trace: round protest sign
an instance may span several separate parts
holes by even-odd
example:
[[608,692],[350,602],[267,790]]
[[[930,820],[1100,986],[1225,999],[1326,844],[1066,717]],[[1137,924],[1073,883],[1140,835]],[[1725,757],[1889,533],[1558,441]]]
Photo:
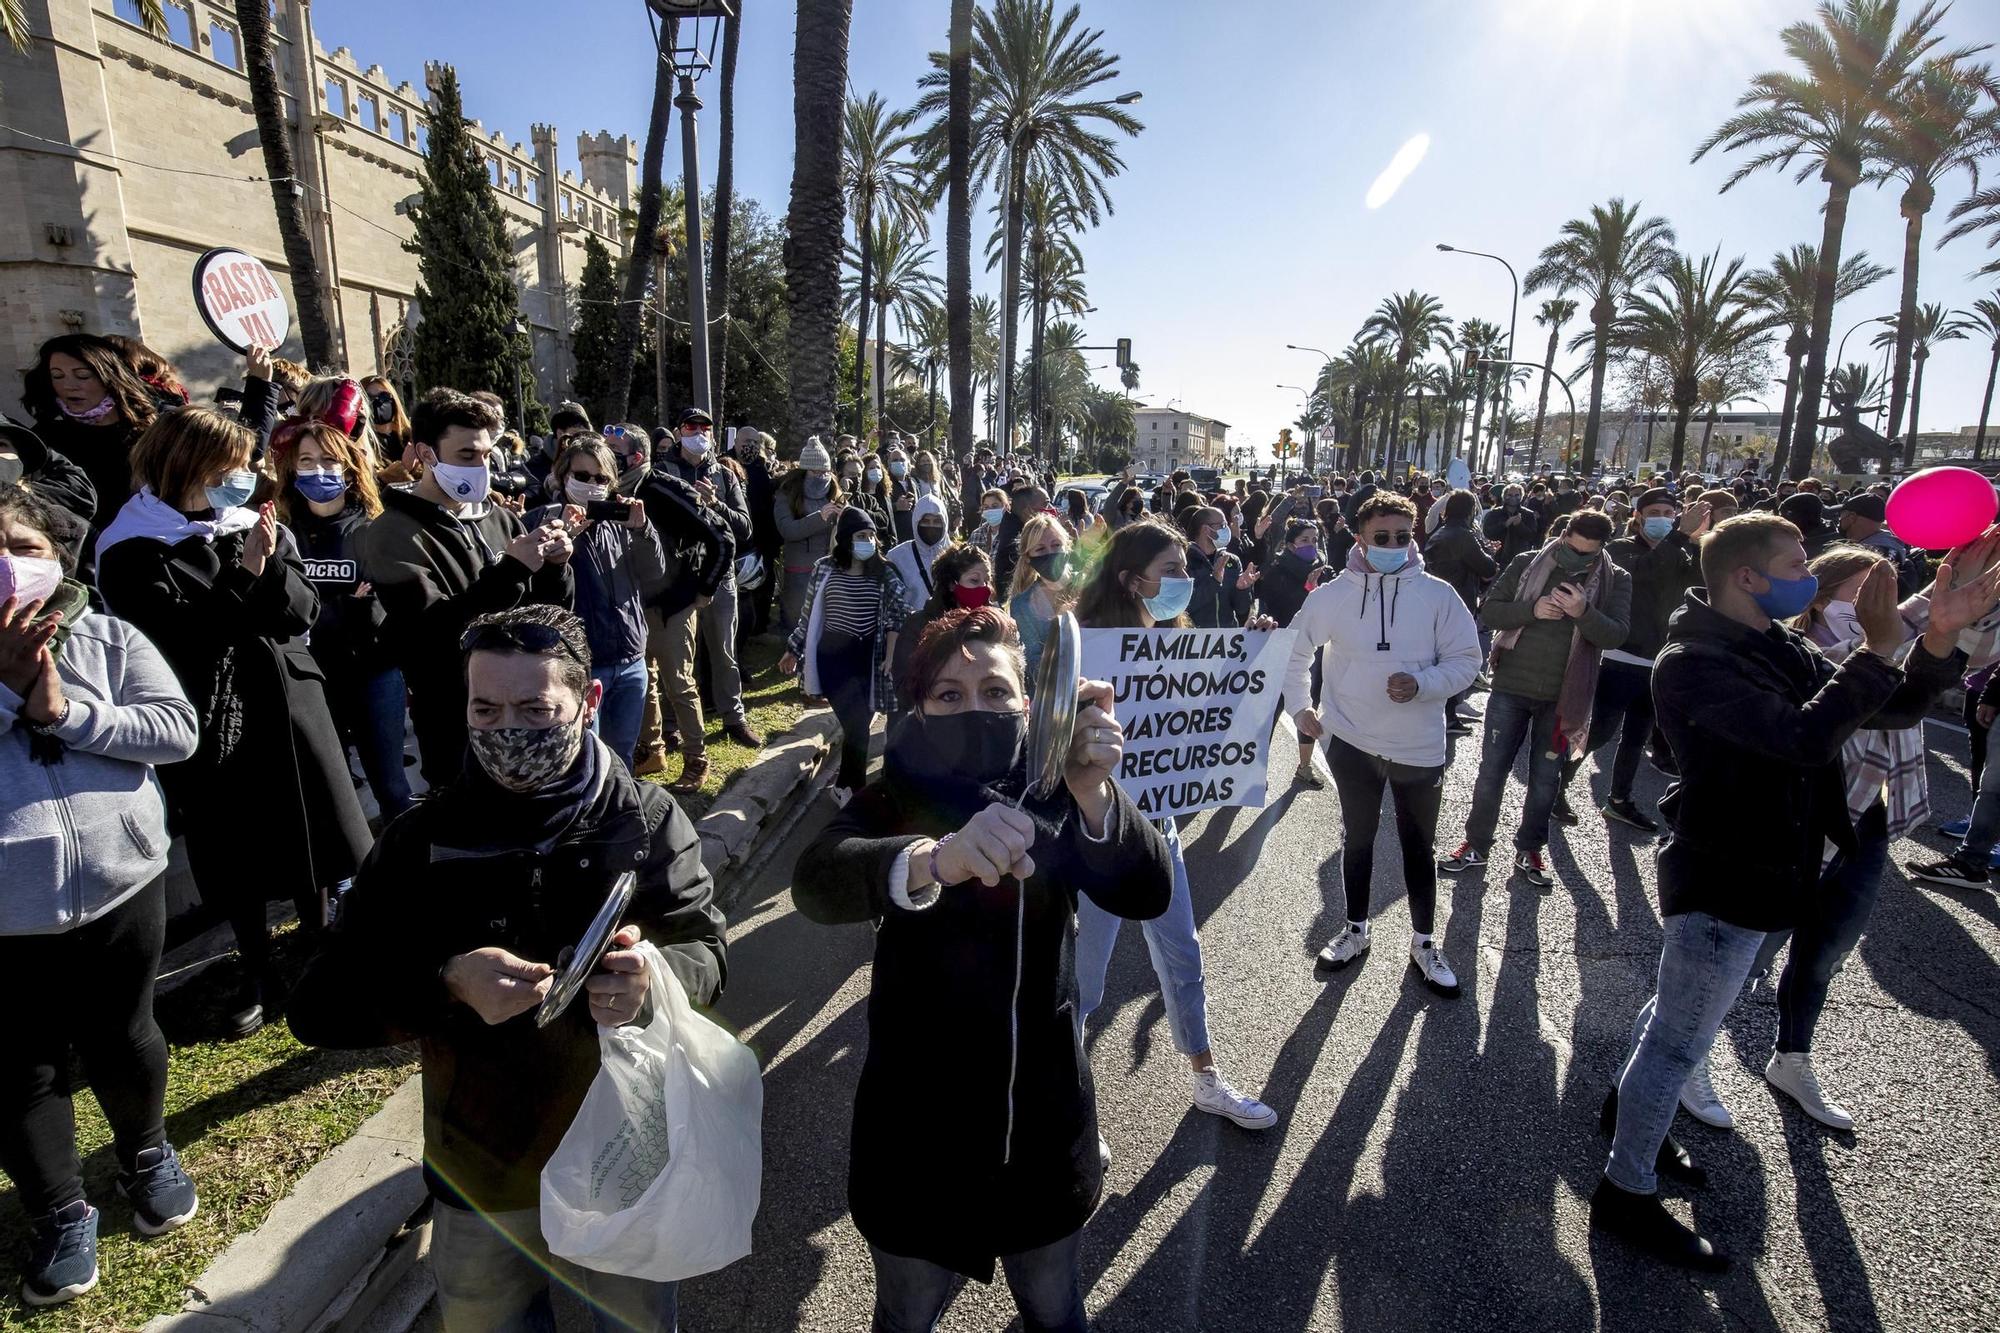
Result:
[[193,266],[193,291],[196,308],[218,340],[240,354],[254,344],[275,348],[282,344],[289,330],[290,312],[283,290],[264,262],[234,248],[214,248],[204,253]]

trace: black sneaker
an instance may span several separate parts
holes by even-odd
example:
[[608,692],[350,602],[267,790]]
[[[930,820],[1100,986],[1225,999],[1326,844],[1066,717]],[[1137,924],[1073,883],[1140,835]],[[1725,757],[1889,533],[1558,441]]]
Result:
[[22,1301],[31,1307],[45,1307],[64,1303],[93,1289],[98,1283],[97,1248],[98,1212],[85,1201],[79,1200],[52,1214],[34,1221],[28,1268],[22,1279],[20,1293]]
[[1925,882],[1967,889],[1985,888],[1989,885],[1990,873],[1988,867],[1971,865],[1961,860],[1957,853],[1937,861],[1906,863],[1906,870],[1912,877]]
[[1514,871],[1531,885],[1545,889],[1553,887],[1554,879],[1548,870],[1541,850],[1518,850],[1514,863]]
[[1461,718],[1452,718],[1447,723],[1445,730],[1447,736],[1456,737],[1463,737],[1473,735],[1475,729],[1471,723]]
[[157,1148],[141,1151],[131,1173],[121,1175],[117,1183],[118,1193],[132,1204],[135,1228],[144,1236],[157,1236],[178,1228],[193,1218],[198,1210],[198,1199],[194,1184],[179,1164],[176,1151],[170,1143]]
[[1731,1261],[1703,1237],[1673,1216],[1655,1195],[1641,1195],[1622,1189],[1606,1178],[1601,1179],[1590,1201],[1590,1224],[1667,1263],[1707,1272],[1722,1272],[1728,1270]]
[[1639,809],[1630,797],[1622,799],[1608,799],[1601,808],[1601,812],[1608,819],[1623,823],[1647,833],[1658,831],[1659,824]]
[[1556,794],[1549,816],[1553,822],[1569,827],[1574,827],[1580,822],[1577,814],[1568,801],[1566,792],[1560,789]]
[[[1695,1164],[1690,1153],[1669,1133],[1663,1140],[1656,1155],[1655,1168],[1658,1173],[1694,1187],[1706,1186],[1707,1180],[1706,1170]],[[1615,1138],[1618,1102],[1617,1088],[1615,1084],[1609,1091],[1600,1111],[1599,1126],[1601,1134],[1608,1139]]]
[[1486,853],[1474,848],[1469,842],[1462,842],[1455,851],[1438,862],[1438,869],[1443,872],[1455,874],[1483,868],[1486,864]]

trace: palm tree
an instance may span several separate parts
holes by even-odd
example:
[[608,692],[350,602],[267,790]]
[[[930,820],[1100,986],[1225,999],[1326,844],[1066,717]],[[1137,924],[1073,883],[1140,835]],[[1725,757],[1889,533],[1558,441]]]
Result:
[[735,15],[724,15],[718,103],[718,158],[715,180],[711,243],[709,308],[713,318],[721,321],[723,351],[713,359],[713,411],[716,421],[725,420],[730,316],[729,310],[733,241],[734,171],[734,85],[739,55],[742,0],[737,0]]
[[[1001,189],[1009,238],[1000,305],[1009,357],[1014,355],[1020,301],[1023,211],[1030,168],[1042,174],[1088,224],[1094,226],[1113,209],[1107,185],[1125,166],[1105,128],[1134,137],[1144,126],[1117,102],[1094,91],[1120,76],[1118,58],[1101,49],[1102,30],[1080,28],[1081,8],[1073,4],[1058,18],[1052,0],[994,0],[972,14],[972,189],[992,184]],[[929,119],[921,145],[926,163],[942,159],[949,130],[950,57],[933,52],[932,71],[921,79],[916,114]],[[1011,396],[1010,376],[1001,383],[1001,393]]]
[[[1809,326],[1809,343],[1790,455],[1790,475],[1797,480],[1810,468],[1831,330],[1831,317],[1849,199],[1854,188],[1881,164],[1881,152],[1899,88],[1944,39],[1935,33],[1946,8],[1936,0],[1925,0],[1907,25],[1898,32],[1899,0],[1821,0],[1815,20],[1794,22],[1781,32],[1782,46],[1799,71],[1777,70],[1755,75],[1736,105],[1741,108],[1696,148],[1695,161],[1717,147],[1754,153],[1724,181],[1722,192],[1762,168],[1797,169],[1793,179],[1802,182],[1816,173],[1826,185],[1818,285]],[[1977,47],[1936,57],[1953,63],[1969,59]]]
[[[1914,319],[1907,324],[1899,317],[1872,339],[1872,345],[1879,347],[1902,346],[1905,340],[1902,335],[1907,328],[1907,343],[1912,346],[1914,368],[1911,391],[1909,429],[1903,446],[1902,463],[1906,470],[1913,465],[1916,449],[1923,368],[1930,355],[1933,345],[1940,342],[1962,340],[1980,326],[1961,312],[1948,309],[1936,302],[1918,305]],[[1891,414],[1893,423],[1894,402],[1892,382]]]
[[[1784,351],[1788,365],[1778,438],[1775,442],[1771,475],[1782,473],[1789,448],[1802,362],[1809,348],[1809,327],[1818,285],[1817,248],[1803,242],[1773,256],[1768,268],[1751,273],[1745,280],[1745,290],[1762,306],[1774,325],[1788,328]],[[1888,269],[1869,261],[1864,250],[1843,261],[1835,283],[1836,305],[1889,275]]]
[[973,0],[951,0],[949,48],[947,56],[945,112],[947,211],[946,238],[946,304],[950,343],[951,453],[963,459],[974,450],[974,328],[971,309],[972,143],[973,126],[972,65]]
[[[858,348],[868,342],[869,303],[874,285],[871,278],[878,221],[892,221],[915,229],[924,226],[924,200],[915,163],[903,154],[913,140],[908,131],[915,118],[910,111],[891,111],[878,93],[871,93],[864,99],[849,98],[844,115],[841,171],[842,185],[854,218],[858,249],[849,253],[859,269],[859,304],[855,311]],[[856,404],[856,435],[865,435],[867,391],[866,357],[856,356],[853,390]],[[882,392],[878,377],[875,392]]]
[[1560,330],[1576,313],[1578,306],[1576,301],[1560,296],[1544,301],[1535,317],[1536,322],[1550,329],[1544,364],[1548,371],[1543,375],[1534,422],[1527,470],[1532,474],[1538,458]]
[[1482,454],[1480,431],[1489,373],[1488,368],[1479,362],[1501,356],[1504,345],[1504,336],[1496,323],[1478,319],[1463,321],[1459,329],[1459,344],[1474,382],[1474,403],[1467,460],[1474,471],[1480,471]]
[[[654,263],[654,236],[660,221],[664,144],[675,95],[675,69],[672,55],[677,43],[677,19],[663,19],[656,34],[654,70],[655,77],[649,122],[642,152],[639,203],[618,314],[606,399],[611,421],[627,417],[635,355],[638,350],[648,283]],[[238,0],[239,8],[262,0]]]
[[1378,446],[1387,467],[1393,468],[1397,451],[1394,429],[1399,417],[1401,400],[1412,364],[1449,337],[1452,327],[1438,298],[1413,290],[1384,299],[1363,324],[1359,336],[1365,341],[1385,343],[1394,362],[1397,380],[1391,413],[1385,414]]
[[1698,259],[1678,254],[1644,292],[1635,294],[1613,332],[1621,346],[1659,359],[1670,382],[1670,400],[1675,413],[1669,468],[1676,475],[1682,470],[1688,422],[1699,400],[1701,381],[1742,357],[1746,349],[1767,337],[1768,322],[1745,287],[1746,275],[1741,257],[1721,265],[1718,252]]
[[1988,66],[1962,66],[1949,60],[1927,60],[1905,83],[1888,109],[1877,161],[1864,178],[1873,181],[1899,180],[1904,185],[1899,208],[1906,223],[1899,328],[1891,388],[1888,435],[1894,439],[1900,425],[1912,360],[1922,234],[1925,217],[1935,203],[1937,182],[1954,171],[1964,170],[1977,190],[1980,157],[2000,146],[2000,109],[1990,104],[1998,91]]
[[[1633,291],[1664,270],[1674,257],[1675,233],[1663,217],[1639,218],[1639,204],[1627,205],[1622,198],[1614,198],[1592,207],[1587,217],[1572,219],[1562,226],[1559,240],[1544,249],[1525,280],[1528,292],[1550,290],[1559,295],[1575,292],[1590,299],[1591,381],[1580,471],[1594,472],[1612,328]],[[1571,345],[1574,351],[1587,340],[1581,334]]]
[[999,314],[997,300],[989,294],[981,293],[969,302],[968,317],[972,333],[970,346],[975,396],[979,396],[978,386],[983,385],[988,405],[988,426],[986,435],[990,442],[999,350],[998,331]]
[[838,331],[841,311],[840,270],[844,240],[845,195],[842,186],[842,134],[852,0],[798,0],[794,52],[794,167],[787,218],[786,289],[790,315],[787,337],[790,419],[799,436],[832,432],[835,416]]
[[[848,311],[867,310],[872,301],[875,321],[874,342],[874,382],[879,395],[886,385],[888,316],[893,312],[900,328],[917,324],[923,304],[938,298],[938,280],[930,270],[935,255],[922,247],[922,231],[887,213],[876,218],[871,233],[863,245],[849,247],[849,262],[870,276],[868,287],[855,286],[848,299]],[[872,266],[863,264],[864,255],[873,255]]]
[[1976,462],[1983,458],[1983,449],[1995,386],[1996,374],[2000,374],[2000,291],[1973,302],[1971,332],[1976,332],[1990,341],[1991,356],[1979,423],[1975,439],[1973,457]]

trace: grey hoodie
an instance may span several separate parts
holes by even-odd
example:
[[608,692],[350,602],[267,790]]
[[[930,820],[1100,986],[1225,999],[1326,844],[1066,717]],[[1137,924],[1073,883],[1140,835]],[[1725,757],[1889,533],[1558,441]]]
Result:
[[168,841],[164,801],[152,766],[188,759],[197,746],[197,715],[163,656],[139,630],[113,617],[87,612],[74,624],[57,657],[60,684],[70,704],[67,719],[54,735],[63,744],[59,762],[45,764],[31,754],[29,732],[14,724],[25,700],[0,683],[0,935],[54,934],[74,929],[111,911],[166,869]]

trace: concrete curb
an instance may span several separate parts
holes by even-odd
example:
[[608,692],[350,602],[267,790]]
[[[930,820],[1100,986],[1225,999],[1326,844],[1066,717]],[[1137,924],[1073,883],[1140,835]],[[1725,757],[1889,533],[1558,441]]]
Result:
[[[423,1275],[414,1271],[427,1245],[429,1200],[421,1177],[422,1121],[420,1081],[413,1076],[346,1142],[306,1173],[257,1230],[238,1237],[190,1286],[183,1311],[149,1322],[145,1333],[208,1333],[212,1330],[310,1330],[314,1333],[406,1327],[428,1298]],[[726,913],[806,811],[824,783],[823,762],[832,749],[839,727],[830,710],[815,710],[774,742],[757,762],[736,777],[697,824],[705,864],[716,883],[716,900]],[[190,941],[180,980],[213,960],[223,941]]]

